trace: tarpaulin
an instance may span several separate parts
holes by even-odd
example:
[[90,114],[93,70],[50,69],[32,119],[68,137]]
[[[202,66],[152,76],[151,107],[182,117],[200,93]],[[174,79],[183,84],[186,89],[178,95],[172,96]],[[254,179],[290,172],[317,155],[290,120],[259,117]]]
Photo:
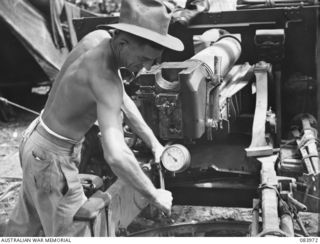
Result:
[[28,1],[20,0],[0,0],[0,17],[10,28],[12,32],[20,41],[37,61],[41,67],[50,78],[53,78],[61,67],[68,53],[67,48],[58,49],[53,42],[52,36],[48,27],[48,22],[40,12],[32,5]]

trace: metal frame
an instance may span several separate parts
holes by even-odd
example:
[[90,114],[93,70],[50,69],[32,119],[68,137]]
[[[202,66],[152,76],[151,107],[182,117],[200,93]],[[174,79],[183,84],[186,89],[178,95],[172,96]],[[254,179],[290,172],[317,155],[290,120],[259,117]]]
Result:
[[[234,33],[241,33],[242,39],[246,46],[243,50],[243,54],[240,58],[239,63],[246,61],[253,63],[258,63],[260,58],[255,52],[254,37],[256,29],[270,29],[281,28],[285,30],[286,37],[285,52],[285,58],[282,63],[282,82],[286,81],[294,71],[299,71],[302,73],[315,78],[317,85],[317,91],[313,91],[317,96],[318,105],[320,102],[320,46],[319,17],[319,13],[318,6],[307,6],[303,7],[287,7],[267,9],[258,9],[242,10],[214,13],[201,13],[192,20],[187,30],[193,35],[201,34],[206,30],[213,28],[222,28]],[[116,22],[118,18],[94,18],[73,20],[80,40],[86,33],[95,29],[96,25]],[[270,224],[263,223],[267,227],[262,234],[275,234],[286,235],[277,229],[269,229]],[[275,210],[265,206],[266,202],[260,201],[265,215],[264,221],[269,221],[267,212]],[[320,122],[320,107],[316,105],[307,112],[316,113]],[[110,218],[110,222],[112,230],[109,234],[116,228],[117,219]],[[277,202],[274,190],[265,188],[263,191],[273,195],[274,201]],[[176,186],[179,191],[183,188],[187,191],[189,195],[194,186],[191,185],[180,188]],[[116,212],[119,207],[117,204],[108,208],[116,217]],[[283,113],[281,117],[286,119],[282,128],[286,128],[289,123],[289,115],[283,116]],[[248,188],[250,199],[256,198],[256,192]],[[207,193],[212,195],[212,189],[203,189],[203,192],[208,191]],[[263,184],[265,180],[264,176],[261,171],[261,180]],[[216,188],[218,194],[221,189],[224,191],[228,188]],[[269,167],[270,161],[273,167],[274,160],[270,158]],[[228,203],[228,197],[221,202]],[[243,204],[248,207],[248,202],[244,201]],[[174,185],[172,189],[168,186],[170,190],[175,191]],[[123,205],[132,204],[128,201]],[[308,57],[308,59],[304,59],[300,57]],[[262,169],[264,169],[264,163],[262,163]],[[269,170],[272,174],[276,172]],[[295,111],[296,114],[302,111]],[[259,161],[264,161],[260,157]],[[285,104],[283,104],[284,110],[285,110]],[[274,217],[273,211],[271,216]]]

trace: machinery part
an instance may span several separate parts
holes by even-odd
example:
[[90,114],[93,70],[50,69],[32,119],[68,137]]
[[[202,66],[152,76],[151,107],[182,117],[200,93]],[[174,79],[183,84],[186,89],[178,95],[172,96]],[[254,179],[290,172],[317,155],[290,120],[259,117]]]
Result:
[[157,107],[159,115],[159,129],[160,135],[164,138],[168,139],[173,138],[183,138],[183,121],[181,120],[182,116],[181,106],[179,96],[179,94],[161,93],[156,96],[155,101],[155,106]]
[[[220,173],[222,172],[210,174],[210,171],[204,172],[199,172],[199,174],[192,174],[192,170],[186,173],[178,174],[174,177],[166,177],[166,188],[171,191],[174,197],[174,204],[183,205],[213,206],[234,207],[241,207],[248,208],[252,207],[252,199],[257,197],[257,187],[259,180],[250,176],[240,176],[236,174]],[[204,176],[208,176],[205,180]],[[230,176],[225,176],[227,174]]]
[[304,236],[307,237],[309,236],[309,234],[304,225],[302,221],[298,215],[296,211],[294,211],[294,217],[298,224]]
[[[299,114],[293,119],[291,132],[295,139],[305,167],[307,172],[303,173],[302,177],[299,178],[305,186],[304,195],[303,199],[298,199],[309,206],[307,199],[309,195],[313,195],[313,199],[317,201],[319,200],[319,177],[320,173],[319,156],[317,145],[318,141],[317,121],[312,115],[308,114]],[[313,207],[310,209],[314,209]]]
[[89,197],[99,189],[103,187],[103,180],[99,176],[91,174],[80,174],[78,175],[83,188],[86,196]]
[[[201,51],[192,57],[191,60],[198,60],[202,62],[210,69],[213,75],[215,70],[219,70],[220,75],[223,76],[227,74],[227,73],[232,67],[238,59],[241,53],[241,44],[240,40],[236,37],[232,35],[224,35],[215,43],[211,46]],[[219,62],[218,62],[212,57],[219,57]],[[216,67],[218,63],[220,67]]]
[[[260,187],[261,193],[261,201],[262,223],[262,231],[256,236],[294,236],[293,215],[296,220],[298,218],[297,211],[307,211],[306,206],[292,197],[293,191],[296,187],[296,181],[294,178],[284,177],[277,177],[274,167],[276,156],[271,156],[257,159],[261,162],[261,183]],[[257,217],[253,219],[253,224],[257,221]],[[256,206],[254,210],[258,214]],[[256,233],[256,229],[251,233]]]
[[287,236],[293,237],[294,235],[293,219],[287,203],[280,198],[279,199],[279,206],[280,224],[280,229],[287,234]]
[[[220,144],[226,136],[214,138],[214,143],[207,142],[203,136],[207,129],[206,120],[206,102],[207,86],[212,78],[217,85],[220,81],[219,77],[211,77],[212,73],[208,72],[208,65],[204,65],[198,60],[189,60],[182,63],[173,63],[161,64],[159,72],[143,74],[148,82],[142,85],[138,95],[138,103],[150,108],[146,113],[142,113],[148,124],[154,125],[153,129],[157,137],[164,140],[177,139],[185,139],[184,143],[189,143],[188,147],[192,154],[192,168],[183,174],[178,174],[173,177],[168,173],[166,177],[166,186],[169,190],[172,178],[182,185],[190,179],[190,182],[197,182],[198,188],[192,191],[191,187],[177,190],[180,194],[190,198],[185,200],[186,205],[203,197],[202,204],[213,204],[209,200],[219,200],[219,196],[226,197],[231,196],[223,204],[235,204],[242,198],[246,198],[249,207],[252,207],[252,195],[244,194],[238,188],[231,192],[221,188],[220,194],[214,194],[215,185],[226,186],[225,182],[213,182],[221,176],[221,171],[212,176],[206,166],[211,163],[219,169],[224,170],[257,173],[248,166],[251,161],[255,163],[255,158],[248,159],[235,156],[233,162],[227,165],[222,164],[227,161],[222,157],[216,157],[217,152],[227,154],[225,150],[219,150],[215,145],[229,149],[229,144]],[[319,26],[317,20],[319,13],[318,9],[301,6],[297,8],[282,8],[265,10],[235,11],[205,14],[201,15],[191,23],[190,30],[194,33],[199,34],[211,26],[225,26],[229,31],[241,32],[243,43],[243,52],[240,62],[246,62],[255,63],[260,60],[266,60],[260,58],[254,47],[254,34],[256,29],[267,28],[284,28],[287,35],[285,45],[286,57],[283,61],[283,65],[280,69],[284,75],[275,79],[274,84],[280,84],[286,85],[286,79],[292,76],[292,72],[300,72],[316,79],[319,73],[319,60],[317,51],[317,30]],[[279,104],[283,109],[283,118],[277,116],[277,120],[283,121],[283,128],[282,135],[286,134],[288,117],[301,111],[317,111],[315,102],[311,109],[305,104],[306,109],[299,109],[294,105],[300,101],[289,92],[289,99],[282,99],[289,104]],[[246,124],[251,125],[253,100],[249,90],[244,90],[243,94],[237,94],[247,98],[240,101],[238,107],[247,108],[246,110],[234,109],[239,115],[243,112],[247,117]],[[159,102],[160,108],[167,106],[162,115],[155,107],[155,97],[160,94],[167,99]],[[196,145],[203,148],[204,141],[209,145],[207,150],[199,149],[199,156],[196,161],[191,146]],[[167,127],[163,125],[162,129],[168,134],[159,131],[160,120],[164,122],[168,120]],[[295,172],[299,171],[302,164],[292,164]],[[178,114],[181,110],[180,120],[171,120],[173,115]],[[276,191],[275,187],[265,188],[261,191]],[[208,182],[198,182],[201,178],[207,176]],[[314,85],[311,91],[305,94],[316,94]],[[173,108],[177,109],[169,115],[165,113]],[[288,23],[293,21],[302,23],[293,24],[288,27]],[[299,95],[305,95],[301,90],[297,89]],[[278,105],[274,111],[281,113]],[[236,121],[229,126],[239,126]],[[273,70],[278,70],[272,61]],[[263,45],[267,44],[267,38],[263,40]],[[256,181],[252,191],[256,192]],[[216,53],[212,58],[222,56]],[[238,128],[232,128],[232,132],[236,132]],[[216,121],[212,120],[211,124],[215,126]],[[177,134],[175,129],[183,130]],[[180,33],[189,34],[179,29]],[[273,45],[275,39],[270,39]],[[300,82],[306,85],[310,82]],[[270,92],[270,97],[276,95]],[[270,233],[268,229],[263,234]],[[202,192],[204,186],[207,191]],[[281,90],[276,91],[283,95]],[[299,57],[311,57],[304,59]],[[281,233],[274,230],[273,233]],[[264,52],[270,54],[275,52]],[[212,92],[208,94],[215,96]],[[247,129],[240,132],[247,132]],[[274,102],[271,98],[270,103]],[[237,186],[237,182],[233,187]]]
[[261,201],[262,223],[262,231],[259,236],[284,234],[279,228],[278,207],[278,198],[277,191],[276,187],[278,183],[275,170],[274,169],[274,164],[276,160],[276,156],[270,156],[268,157],[261,157],[257,159],[261,162],[261,173],[260,171],[261,183],[260,187],[261,193]]
[[130,234],[129,237],[152,237],[173,236],[231,236],[229,235],[236,236],[247,236],[248,230],[250,223],[243,221],[213,221],[215,222],[197,223],[191,223],[175,224],[163,227],[156,228],[142,231]]
[[305,0],[272,0],[274,1],[266,0],[238,0],[237,3],[237,9],[243,9],[262,8],[267,8],[286,7],[296,7],[308,5],[314,5],[315,3],[315,1]]
[[285,215],[281,215],[280,220],[280,228],[285,234],[286,232],[286,236],[290,237],[294,237],[294,233],[293,222],[292,216],[289,214],[283,214]]
[[257,29],[254,38],[254,43],[257,49],[258,54],[260,59],[273,64],[278,63],[283,59],[284,55],[285,33],[284,29]]
[[288,195],[287,198],[288,198],[288,202],[294,206],[298,211],[307,211],[307,207],[306,206],[295,199],[290,195]]
[[[268,76],[271,71],[271,65],[264,62],[259,62],[255,67],[254,72],[256,79],[256,84],[257,88],[256,95],[256,104],[254,116],[254,120],[252,128],[252,140],[250,146],[246,150],[248,156],[263,156],[272,155],[272,147],[269,146],[266,141],[266,124],[268,104]],[[263,147],[263,150],[259,150],[259,147]],[[267,145],[269,150],[265,150]]]
[[129,126],[125,125],[124,124],[123,129],[124,137],[125,141],[129,148],[133,148],[136,144],[138,140],[138,136],[130,130]]
[[296,181],[294,178],[284,177],[278,177],[279,189],[279,208],[280,224],[280,228],[289,236],[294,236],[293,217],[297,219],[295,216],[297,212],[302,211],[306,211],[307,207],[303,204],[293,198],[292,193],[293,195],[293,190],[296,189]]
[[276,98],[276,141],[275,145],[278,146],[280,144],[282,136],[282,92],[282,73],[279,66],[281,65],[279,64],[274,66],[274,82],[276,85],[276,90],[275,94]]
[[220,108],[223,103],[224,103],[226,99],[231,97],[239,91],[243,86],[247,85],[248,82],[251,78],[253,74],[253,66],[249,65],[247,62],[241,65],[236,65],[227,73],[222,82],[220,86],[219,85],[220,99],[219,98]]
[[99,213],[104,207],[108,206],[109,202],[111,201],[110,196],[107,192],[103,192],[99,190],[98,190],[85,202],[77,212],[74,218],[76,220],[90,220],[96,218]]
[[257,29],[254,38],[254,42],[257,52],[257,54],[260,60],[263,60],[273,65],[273,72],[274,76],[273,83],[270,84],[270,86],[275,88],[271,93],[275,93],[275,103],[273,103],[271,98],[271,103],[276,109],[277,126],[276,127],[276,146],[281,140],[282,128],[282,96],[281,98],[282,90],[282,70],[281,64],[284,58],[285,54],[285,33],[284,29]]
[[297,178],[298,180],[295,185],[295,191],[291,194],[287,196],[287,201],[292,207],[298,211],[306,211],[315,212],[319,212],[319,176],[320,178],[319,169],[319,156],[317,146],[318,141],[317,136],[317,121],[311,114],[297,114],[292,121],[291,132],[293,139],[286,142],[282,147],[280,153],[280,161],[278,167],[279,171],[277,172],[281,174]]
[[159,179],[160,188],[163,189],[165,189],[165,183],[163,174],[161,164],[158,164]]
[[206,96],[206,118],[205,118],[207,130],[207,139],[211,141],[212,140],[213,140],[212,134],[212,130],[213,128],[218,129],[219,127],[220,112],[219,103],[219,90],[216,86],[216,84],[220,84],[221,82],[221,67],[222,57],[220,56],[214,56],[214,73],[213,71],[214,77],[207,83]]
[[184,139],[191,140],[201,138],[207,130],[213,127],[217,127],[218,121],[221,120],[219,104],[219,91],[218,86],[221,82],[221,78],[231,69],[241,54],[241,48],[240,41],[235,37],[230,35],[226,35],[211,46],[198,53],[190,59],[180,63],[176,62],[164,63],[159,66],[153,66],[150,71],[144,73],[137,77],[137,83],[140,88],[138,98],[141,103],[140,109],[143,116],[156,135],[165,140],[178,139]]
[[[154,176],[158,175],[158,185],[161,189],[165,189],[165,184],[164,180],[163,171],[161,163],[157,163],[153,160],[155,159],[150,159],[148,163],[151,167],[150,168],[150,172],[151,172],[150,176],[153,176],[153,181],[156,181]],[[161,157],[160,160],[161,162]]]
[[304,161],[308,171],[308,174],[317,174],[320,172],[319,167],[319,156],[317,148],[317,131],[313,126],[312,128],[312,124],[314,124],[314,120],[313,116],[307,115],[302,115],[301,120],[303,135],[301,139],[302,140],[297,139],[298,146],[300,149],[303,161]]
[[174,144],[169,146],[164,150],[164,151],[161,157],[161,161],[164,168],[171,172],[178,173],[185,171],[190,165],[191,159],[190,153],[187,148],[182,145],[178,144]]
[[[155,169],[158,174],[159,180],[159,185],[160,189],[165,189],[165,183],[163,171],[161,164],[162,163],[155,163],[155,162],[152,158],[149,162],[149,163],[153,169]],[[151,217],[154,218],[166,218],[169,223],[173,223],[173,220],[158,208],[152,205],[150,205],[149,208],[149,212]]]
[[295,147],[287,145],[281,145],[281,147],[279,157],[279,161],[277,166],[277,170],[278,174],[291,177],[297,177],[301,175],[304,169],[302,160],[298,158],[297,157],[297,151]]
[[[286,205],[287,203],[289,205],[291,209],[295,209],[298,211],[307,211],[307,207],[302,203],[295,199],[292,195],[293,195],[293,191],[297,188],[297,184],[295,179],[294,178],[284,177],[280,177],[278,175],[279,194],[281,195],[279,196],[280,200],[283,199],[287,202],[286,203],[282,203],[282,205]],[[284,208],[287,206],[282,206],[285,212],[288,211]],[[279,207],[280,209],[281,207],[281,206]]]
[[250,232],[250,236],[257,236],[259,233],[259,214],[260,200],[258,199],[253,199],[253,205],[252,218],[252,222]]
[[297,183],[297,190],[293,193],[294,198],[307,207],[308,211],[310,212],[319,213],[320,202],[319,193],[319,184],[320,180],[319,178],[319,174],[315,176],[305,175],[299,178],[299,180]]
[[107,192],[103,192],[98,190],[83,204],[77,212],[74,217],[74,221],[77,222],[81,221],[82,222],[87,222],[90,230],[91,237],[98,236],[108,236],[107,229],[106,227],[107,223],[106,209],[109,204],[111,200],[111,196]]
[[274,236],[283,237],[287,237],[287,234],[281,230],[276,228],[274,229],[267,229],[263,231],[260,233],[259,233],[258,237]]

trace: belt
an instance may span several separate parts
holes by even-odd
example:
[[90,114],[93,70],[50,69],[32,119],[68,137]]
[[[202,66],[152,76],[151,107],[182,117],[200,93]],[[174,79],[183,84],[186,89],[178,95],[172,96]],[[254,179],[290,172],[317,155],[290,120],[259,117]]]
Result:
[[78,141],[80,142],[75,143],[65,140],[61,139],[57,137],[56,137],[48,132],[47,131],[41,124],[42,123],[38,123],[35,129],[39,134],[48,140],[55,144],[59,146],[70,150],[71,151],[76,147],[81,145],[83,141],[84,140]]

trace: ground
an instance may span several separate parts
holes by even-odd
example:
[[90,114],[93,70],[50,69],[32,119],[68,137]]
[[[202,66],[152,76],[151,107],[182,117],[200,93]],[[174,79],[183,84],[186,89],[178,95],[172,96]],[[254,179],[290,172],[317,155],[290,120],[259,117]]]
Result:
[[[16,110],[16,117],[13,121],[8,123],[0,122],[0,236],[2,236],[5,222],[6,222],[17,200],[18,192],[21,184],[22,172],[19,164],[18,153],[19,144],[24,130],[30,122],[34,119],[34,115],[18,110]],[[251,222],[252,214],[251,209],[235,208],[214,207],[194,206],[173,206],[171,218],[155,218],[151,219],[145,217],[145,214],[141,214],[129,227],[129,232],[140,231],[146,229],[163,226],[174,223],[191,223],[223,220],[238,221],[244,221]],[[319,236],[319,214],[302,213],[301,218],[307,229],[312,236]],[[299,231],[299,228],[295,223],[295,229]]]

